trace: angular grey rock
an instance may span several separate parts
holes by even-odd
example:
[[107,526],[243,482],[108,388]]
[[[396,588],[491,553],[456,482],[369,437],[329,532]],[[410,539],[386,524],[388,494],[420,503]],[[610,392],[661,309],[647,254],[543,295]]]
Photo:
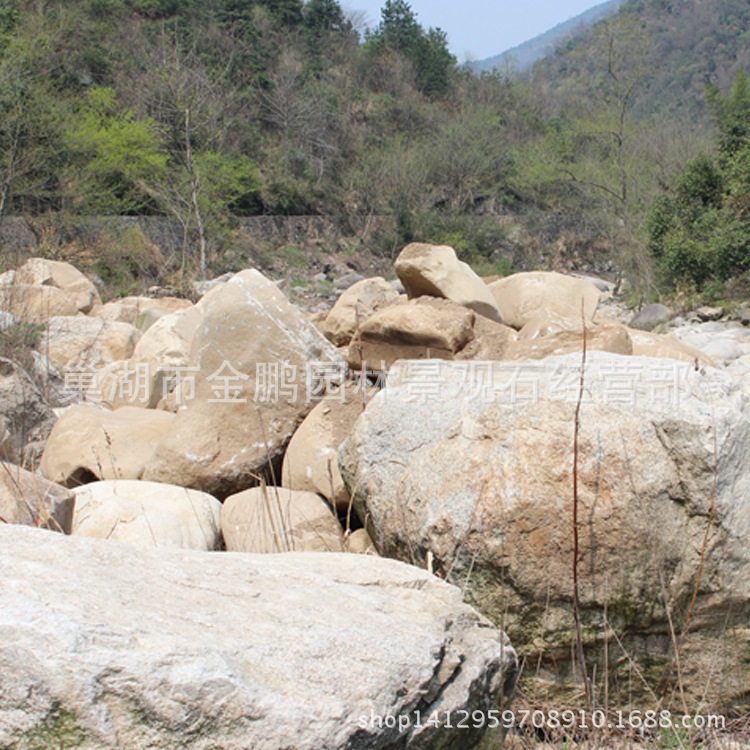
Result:
[[[664,597],[683,618],[692,597],[699,569],[703,566],[693,628],[681,646],[681,685],[689,699],[703,699],[713,706],[746,700],[741,683],[750,668],[750,426],[745,396],[732,375],[692,363],[590,352],[580,419],[578,476],[581,608],[589,656],[599,675],[610,674],[610,699],[625,699],[644,687],[629,682],[631,658],[643,671],[646,665],[667,665],[672,651]],[[503,622],[509,636],[535,666],[546,696],[571,697],[573,628],[571,601],[573,433],[580,374],[580,354],[519,363],[436,363],[429,374],[399,362],[389,373],[389,386],[372,400],[339,451],[340,470],[362,519],[369,518],[379,551],[388,556],[422,562],[431,554],[437,570],[466,585],[471,601],[495,623]],[[614,628],[630,657],[609,650],[610,663],[603,665],[607,629]],[[703,564],[701,557],[709,516],[712,520]],[[729,630],[734,640],[730,651],[721,646]]]
[[[55,749],[70,735],[86,750],[128,748],[293,750],[408,748],[455,750],[475,746],[483,730],[455,728],[462,711],[479,711],[486,718],[500,689],[511,689],[517,670],[516,654],[505,637],[461,600],[460,591],[417,568],[367,555],[296,553],[275,555],[139,549],[117,542],[66,537],[27,527],[0,527],[0,674],[0,747],[27,742],[46,733]],[[372,716],[413,718],[421,711],[423,729],[378,726]],[[440,712],[441,727],[425,723],[434,710]],[[445,726],[446,711],[451,713],[453,730]]]

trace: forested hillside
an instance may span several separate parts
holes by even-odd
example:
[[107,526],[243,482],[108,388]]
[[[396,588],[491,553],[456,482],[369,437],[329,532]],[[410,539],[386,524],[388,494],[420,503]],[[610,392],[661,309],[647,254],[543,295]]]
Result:
[[0,11],[0,216],[164,216],[179,222],[184,234],[183,258],[194,271],[220,272],[239,216],[321,214],[345,225],[348,217],[386,217],[391,229],[373,239],[366,250],[387,255],[412,238],[447,243],[489,272],[506,270],[527,251],[545,245],[544,262],[554,266],[586,253],[624,270],[636,285],[658,284],[647,249],[646,219],[657,196],[674,187],[685,165],[702,151],[715,152],[711,114],[686,122],[684,111],[711,111],[702,104],[704,83],[715,83],[724,94],[747,56],[747,5],[733,0],[704,3],[697,0],[628,0],[618,14],[566,46],[527,82],[502,72],[474,74],[458,68],[441,30],[424,28],[405,0],[386,0],[378,27],[367,31],[334,0],[84,0],[9,0]]

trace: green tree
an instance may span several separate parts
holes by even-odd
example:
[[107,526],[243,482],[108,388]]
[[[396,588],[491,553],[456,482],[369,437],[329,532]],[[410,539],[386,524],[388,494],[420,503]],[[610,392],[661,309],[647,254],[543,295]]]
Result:
[[68,205],[81,213],[128,214],[153,211],[155,206],[146,186],[158,180],[166,171],[167,161],[154,121],[150,118],[137,119],[132,111],[119,106],[113,89],[106,87],[91,87],[87,92],[77,120],[72,123],[65,138],[70,157],[69,175],[71,182]]

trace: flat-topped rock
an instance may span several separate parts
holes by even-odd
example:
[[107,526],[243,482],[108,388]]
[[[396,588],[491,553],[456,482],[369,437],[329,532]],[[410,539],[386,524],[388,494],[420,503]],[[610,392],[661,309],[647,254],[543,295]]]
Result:
[[[461,591],[415,567],[367,555],[297,553],[262,555],[137,548],[120,542],[70,537],[30,528],[0,526],[0,671],[0,746],[31,746],[34,736],[71,737],[88,750],[146,747],[239,750],[388,748],[457,750],[476,745],[484,729],[446,727],[445,714],[493,710],[498,692],[512,685],[517,669],[516,655],[505,636],[461,600]],[[414,717],[421,711],[423,728],[397,726],[397,716]],[[438,709],[441,726],[425,722]],[[384,717],[382,727],[372,717]]]

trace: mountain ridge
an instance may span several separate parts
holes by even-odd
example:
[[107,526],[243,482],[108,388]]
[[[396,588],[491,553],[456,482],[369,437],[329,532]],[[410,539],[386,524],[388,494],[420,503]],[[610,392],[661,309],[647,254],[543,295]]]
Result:
[[513,61],[518,71],[523,72],[529,70],[536,61],[553,53],[558,45],[565,40],[617,11],[624,0],[605,0],[572,18],[562,22],[542,33],[522,43],[490,57],[469,63],[469,67],[475,72],[490,71],[497,67],[501,67],[508,61]]

